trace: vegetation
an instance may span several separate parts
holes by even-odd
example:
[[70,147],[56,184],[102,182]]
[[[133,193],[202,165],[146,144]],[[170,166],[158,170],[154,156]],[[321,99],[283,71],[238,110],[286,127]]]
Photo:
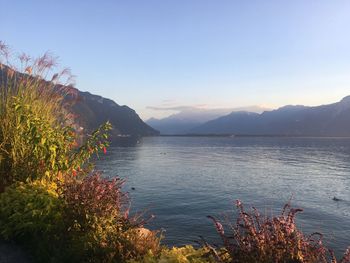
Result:
[[[329,262],[336,263],[335,256],[322,244],[322,237],[318,232],[306,238],[295,226],[295,216],[299,210],[286,205],[280,217],[267,218],[261,216],[255,209],[251,214],[246,212],[238,201],[239,217],[235,225],[230,225],[231,235],[227,236],[221,223],[216,219],[211,217],[223,242],[222,246],[218,248],[204,242],[202,248],[195,248],[191,246],[168,248],[160,245],[161,236],[158,232],[149,230],[143,227],[147,220],[129,215],[130,203],[127,194],[122,191],[124,181],[119,178],[109,179],[104,178],[94,170],[90,158],[101,151],[105,153],[108,145],[108,132],[113,127],[107,122],[89,136],[82,136],[73,116],[68,112],[63,98],[67,96],[74,97],[74,88],[69,84],[71,77],[67,69],[55,74],[51,73],[56,64],[53,58],[48,54],[34,60],[24,54],[19,57],[19,69],[9,62],[10,53],[6,45],[0,42],[0,148],[0,235],[1,239],[14,241],[29,250],[37,262],[109,262],[150,263],[162,262],[185,263],[214,262],[296,262],[304,263]],[[350,262],[350,251],[348,249],[340,263]],[[65,85],[60,84],[62,77],[66,79]]]
[[151,253],[145,255],[142,259],[137,261],[133,260],[129,261],[129,263],[187,263],[200,263],[205,262],[212,263],[217,262],[214,257],[210,254],[210,250],[207,248],[201,248],[197,249],[192,246],[188,245],[187,246],[178,248],[179,247],[174,247],[170,249],[168,248],[163,248],[158,255],[154,255]]
[[[223,242],[224,249],[218,252],[215,249],[208,245],[219,262],[230,262],[234,263],[238,262],[257,263],[277,262],[310,263],[325,263],[329,262],[333,263],[337,262],[333,252],[324,246],[322,240],[322,234],[318,233],[314,233],[309,236],[305,236],[296,226],[295,218],[297,213],[302,211],[302,209],[295,209],[291,208],[289,203],[285,205],[280,216],[276,216],[271,218],[261,216],[257,209],[253,208],[251,213],[246,212],[241,202],[238,199],[236,204],[239,214],[236,224],[232,224],[228,223],[230,229],[231,235],[226,235],[223,226],[218,220],[213,217],[209,216],[213,221],[218,232]],[[339,262],[344,263],[350,262],[350,247]]]
[[136,259],[147,253],[156,253],[159,248],[159,238],[156,232],[149,231],[140,235],[144,221],[129,217],[128,212],[129,205],[127,195],[121,191],[122,181],[118,179],[110,180],[103,178],[93,171],[93,164],[89,161],[91,156],[101,151],[105,153],[108,145],[107,134],[112,126],[107,122],[86,138],[81,136],[73,117],[66,109],[63,96],[74,96],[74,88],[70,84],[61,85],[60,79],[65,78],[69,81],[71,77],[67,69],[55,74],[51,73],[55,66],[55,60],[48,54],[34,60],[23,54],[19,58],[19,69],[9,62],[9,50],[1,41],[0,52],[6,65],[1,62],[0,91],[0,183],[0,234],[4,240],[13,240],[29,249],[38,262],[123,262],[130,259]]

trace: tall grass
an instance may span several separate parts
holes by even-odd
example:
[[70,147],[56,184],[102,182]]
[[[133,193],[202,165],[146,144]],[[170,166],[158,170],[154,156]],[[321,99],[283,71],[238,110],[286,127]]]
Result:
[[0,193],[7,186],[16,181],[22,181],[38,179],[49,179],[58,178],[82,169],[92,154],[108,145],[106,132],[112,128],[108,122],[91,135],[87,141],[79,148],[77,144],[78,139],[74,117],[67,109],[69,105],[64,98],[68,96],[72,97],[76,96],[76,91],[70,82],[73,78],[67,68],[53,74],[56,64],[54,57],[47,53],[35,60],[23,54],[15,61],[21,66],[17,67],[9,62],[9,50],[1,41],[0,46],[1,62],[6,61],[7,65],[0,63],[1,74],[0,85]]
[[[63,96],[71,90],[59,84],[60,79],[67,75],[70,80],[69,71],[65,70],[53,75],[51,81],[45,80],[55,66],[54,58],[47,53],[35,60],[25,55],[20,55],[17,61],[19,68],[8,62],[9,52],[7,46],[0,43],[1,52],[8,63],[8,65],[0,64],[1,73],[0,94],[0,116],[1,120],[0,127],[0,189],[16,181],[24,181],[29,178],[31,179],[43,177],[50,170],[63,170],[69,168],[62,157],[67,155],[74,140],[74,135],[71,127],[65,126],[70,117],[63,104]],[[59,87],[60,92],[56,92]]]

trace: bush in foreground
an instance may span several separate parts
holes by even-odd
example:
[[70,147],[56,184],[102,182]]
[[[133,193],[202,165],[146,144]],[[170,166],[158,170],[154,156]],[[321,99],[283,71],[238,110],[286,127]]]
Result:
[[[237,201],[236,205],[240,214],[235,225],[229,224],[230,235],[225,234],[223,225],[213,217],[208,216],[213,220],[217,230],[223,242],[224,250],[217,251],[212,247],[208,245],[219,262],[229,262],[236,263],[240,262],[255,263],[281,262],[292,263],[325,263],[329,262],[333,263],[337,262],[333,252],[325,247],[322,241],[322,234],[318,233],[314,233],[309,236],[305,236],[296,226],[295,218],[297,213],[302,211],[302,209],[294,209],[290,207],[289,203],[285,205],[280,216],[276,216],[271,218],[261,216],[257,209],[253,208],[252,213],[246,212],[241,202]],[[348,249],[339,263],[350,263],[350,249]]]
[[34,237],[40,238],[57,230],[59,222],[62,222],[62,216],[63,200],[59,200],[56,187],[54,184],[49,184],[38,181],[27,183],[18,182],[7,188],[5,192],[0,195],[0,217],[1,235],[7,239],[20,239],[29,241]]
[[41,181],[26,183],[19,182],[8,187],[0,196],[0,226],[1,236],[7,240],[13,240],[29,249],[37,262],[125,262],[131,259],[139,259],[148,253],[158,254],[160,247],[160,240],[157,233],[144,229],[142,223],[128,216],[128,197],[121,191],[122,181],[118,178],[111,180],[105,179],[96,174],[79,180],[75,179],[65,185],[65,189],[60,189],[54,184]]
[[129,201],[127,195],[121,191],[123,181],[117,177],[111,180],[102,178],[99,174],[86,177],[80,182],[67,183],[63,191],[63,196],[66,206],[64,216],[72,243],[72,253],[81,252],[78,258],[84,262],[124,262],[129,259],[134,258],[139,258],[149,252],[157,254],[159,247],[159,238],[156,233],[142,228],[142,223],[129,217]]

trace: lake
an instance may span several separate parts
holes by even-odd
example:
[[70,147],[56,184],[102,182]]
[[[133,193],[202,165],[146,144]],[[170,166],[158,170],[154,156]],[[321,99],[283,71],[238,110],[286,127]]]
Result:
[[[102,169],[107,177],[119,176],[126,179],[125,190],[130,192],[133,212],[147,210],[147,214],[154,214],[155,218],[148,224],[151,229],[164,229],[164,243],[170,245],[194,244],[202,235],[208,242],[221,244],[212,222],[205,216],[210,215],[221,217],[228,215],[235,217],[234,200],[241,199],[247,209],[255,205],[264,215],[277,215],[292,195],[292,206],[305,209],[297,218],[298,225],[305,233],[322,232],[329,245],[340,255],[350,243],[350,138],[315,138],[249,137],[149,137],[141,139],[137,146],[125,147],[111,147],[106,155],[97,162],[97,168]],[[341,200],[334,202],[333,197]]]

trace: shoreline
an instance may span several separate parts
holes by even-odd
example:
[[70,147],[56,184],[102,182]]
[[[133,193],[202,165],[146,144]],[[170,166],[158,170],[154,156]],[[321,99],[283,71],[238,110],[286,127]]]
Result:
[[309,138],[332,139],[350,139],[350,136],[317,136],[299,135],[301,136],[295,135],[259,135],[239,134],[189,134],[162,134],[155,136],[150,136],[153,137],[216,137],[237,138],[287,138],[306,138],[311,139]]

